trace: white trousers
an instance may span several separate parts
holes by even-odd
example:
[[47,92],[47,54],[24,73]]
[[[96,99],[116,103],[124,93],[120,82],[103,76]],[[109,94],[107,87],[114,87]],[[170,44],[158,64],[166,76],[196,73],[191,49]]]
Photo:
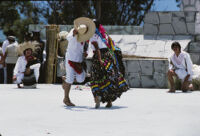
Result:
[[[31,66],[30,65],[30,69],[33,69],[34,71],[34,75],[36,79],[36,82],[38,82],[39,76],[40,72],[39,74],[40,66],[42,64],[37,63],[39,64],[35,64]],[[22,79],[24,78],[24,73],[18,73],[16,76],[17,79],[16,82],[18,84],[22,83]]]
[[[182,83],[183,82],[185,78],[188,74],[188,72],[184,69],[176,69],[175,72],[177,75],[180,80],[181,78]],[[192,81],[192,75],[190,75],[189,80],[190,81]]]
[[66,78],[65,82],[70,83],[68,84],[73,84],[75,78],[76,80],[76,81],[80,83],[84,81],[85,79],[85,71],[83,70],[84,71],[80,74],[77,73],[69,64],[67,58],[65,61],[66,74]]

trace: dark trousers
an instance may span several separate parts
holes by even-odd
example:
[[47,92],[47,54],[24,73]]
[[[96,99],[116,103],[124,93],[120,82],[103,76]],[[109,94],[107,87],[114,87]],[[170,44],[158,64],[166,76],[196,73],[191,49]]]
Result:
[[13,79],[13,73],[15,65],[16,64],[7,64],[7,82],[8,84],[12,84],[13,82],[12,77]]
[[4,69],[2,67],[0,70],[0,84],[3,84],[4,82]]

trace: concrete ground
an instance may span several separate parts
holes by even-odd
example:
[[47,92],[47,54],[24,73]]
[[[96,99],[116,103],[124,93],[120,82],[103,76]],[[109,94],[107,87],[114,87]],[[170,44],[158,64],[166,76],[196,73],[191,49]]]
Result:
[[169,93],[166,93],[167,89],[156,89],[132,88],[113,103],[113,107],[109,109],[105,108],[105,104],[101,104],[100,109],[95,109],[94,106],[93,97],[89,88],[84,86],[72,86],[71,94],[71,100],[78,106],[74,107],[66,107],[62,102],[63,96],[63,92],[61,85],[39,84],[37,89],[17,89],[15,85],[4,85],[0,84],[0,134],[3,136],[79,136],[155,136],[200,136],[200,91],[184,93],[179,91],[173,94]]

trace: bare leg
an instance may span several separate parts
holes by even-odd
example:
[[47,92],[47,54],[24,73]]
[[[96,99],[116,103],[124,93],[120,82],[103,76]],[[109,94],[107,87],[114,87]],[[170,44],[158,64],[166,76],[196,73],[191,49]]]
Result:
[[95,108],[99,108],[100,106],[100,100],[101,100],[100,96],[96,96],[95,99],[95,104],[96,102]]
[[107,103],[106,108],[111,108],[112,106],[112,102],[110,101],[108,102]]
[[173,80],[174,73],[173,73],[170,71],[169,70],[167,74],[168,76],[168,80],[170,84],[170,90],[168,92],[172,93],[175,92],[174,79]]
[[64,90],[64,96],[63,103],[67,105],[68,106],[75,106],[75,104],[74,104],[70,101],[69,94],[71,86],[71,84],[67,83],[63,80],[63,82],[62,86]]

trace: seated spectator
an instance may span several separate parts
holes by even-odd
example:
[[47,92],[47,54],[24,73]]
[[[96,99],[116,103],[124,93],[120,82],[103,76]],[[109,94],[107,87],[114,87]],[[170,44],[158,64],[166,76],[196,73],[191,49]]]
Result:
[[23,55],[18,58],[18,59],[14,69],[13,80],[14,81],[17,83],[18,88],[23,88],[19,85],[22,83],[25,85],[23,86],[29,86],[36,87],[36,83],[38,82],[39,74],[40,64],[39,60],[35,57],[34,58],[33,54],[32,54],[35,50],[37,46],[35,46],[39,43],[35,42],[25,42],[21,44],[20,44],[17,49],[19,55]]
[[174,81],[173,77],[176,77],[181,80],[182,84],[181,85],[181,89],[184,93],[185,92],[189,90],[193,90],[192,78],[193,74],[192,69],[193,64],[189,55],[189,54],[183,51],[181,51],[181,46],[178,42],[174,42],[173,44],[172,42],[171,48],[174,52],[174,53],[169,59],[169,63],[168,78],[170,85],[170,90],[167,92],[173,92],[177,91],[175,89]]

